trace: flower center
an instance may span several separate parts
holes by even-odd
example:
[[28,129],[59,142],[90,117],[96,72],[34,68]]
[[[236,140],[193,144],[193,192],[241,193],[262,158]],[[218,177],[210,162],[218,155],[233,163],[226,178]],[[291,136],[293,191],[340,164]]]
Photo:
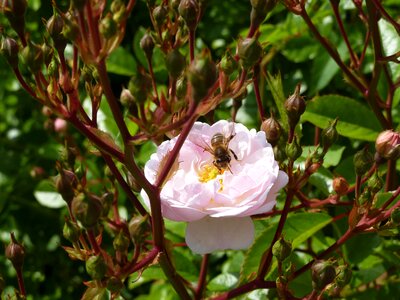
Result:
[[205,183],[211,180],[216,178],[217,176],[221,174],[217,167],[216,167],[213,165],[205,164],[207,165],[202,166],[198,174],[198,178],[200,182]]

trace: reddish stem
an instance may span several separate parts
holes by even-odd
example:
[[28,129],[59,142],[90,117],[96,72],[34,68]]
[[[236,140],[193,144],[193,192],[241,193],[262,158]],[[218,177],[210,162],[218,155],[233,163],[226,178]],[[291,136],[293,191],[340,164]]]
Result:
[[87,232],[88,237],[93,250],[95,255],[97,255],[99,254],[101,250],[97,242],[93,229],[88,229]]
[[264,113],[262,101],[259,87],[259,83],[260,67],[258,63],[253,69],[253,83],[256,99],[258,109],[260,117],[261,123],[264,119]]
[[16,268],[17,278],[20,293],[25,299],[26,295],[26,291],[23,276],[22,272],[22,268],[18,268],[17,270]]
[[208,269],[209,254],[205,254],[203,257],[202,261],[201,266],[198,283],[196,290],[195,296],[195,300],[199,300],[202,299],[204,291],[206,285],[207,267]]

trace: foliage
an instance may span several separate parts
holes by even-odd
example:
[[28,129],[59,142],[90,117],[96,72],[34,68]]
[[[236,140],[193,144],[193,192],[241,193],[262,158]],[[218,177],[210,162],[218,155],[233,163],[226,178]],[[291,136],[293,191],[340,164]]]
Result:
[[[25,248],[23,270],[0,254],[0,291],[4,299],[145,299],[229,299],[255,299],[336,297],[350,299],[396,299],[398,294],[400,244],[398,240],[400,127],[399,5],[397,0],[309,1],[300,0],[220,1],[215,0],[147,1],[124,0],[110,1],[55,1],[52,8],[47,1],[1,0],[0,22],[2,30],[0,69],[0,239],[4,245],[10,245],[12,231]],[[220,251],[202,256],[194,254],[185,246],[185,223],[162,220],[159,192],[178,156],[180,147],[178,141],[159,171],[157,184],[150,184],[141,171],[159,143],[180,134],[178,140],[183,142],[195,120],[212,123],[220,119],[231,119],[252,128],[261,128],[279,139],[271,140],[279,166],[289,175],[289,184],[279,195],[276,209],[255,217],[256,239],[247,251]],[[291,254],[284,260],[273,255],[272,246],[282,238],[291,244]],[[151,207],[146,209],[140,198],[142,188],[150,195]],[[154,45],[142,42],[147,33]],[[274,116],[279,122],[262,123]],[[60,23],[49,21],[57,15]]]

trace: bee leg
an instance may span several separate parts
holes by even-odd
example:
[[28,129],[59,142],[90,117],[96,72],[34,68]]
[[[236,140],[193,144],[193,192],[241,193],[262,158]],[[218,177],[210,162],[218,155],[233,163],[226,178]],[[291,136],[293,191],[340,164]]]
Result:
[[235,160],[237,160],[238,162],[238,158],[235,152],[231,149],[229,149],[233,156],[234,156]]

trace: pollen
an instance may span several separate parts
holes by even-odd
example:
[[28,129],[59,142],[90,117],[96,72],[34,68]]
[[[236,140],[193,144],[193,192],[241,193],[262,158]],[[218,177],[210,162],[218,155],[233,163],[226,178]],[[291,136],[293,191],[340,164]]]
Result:
[[213,165],[207,165],[209,164],[202,166],[198,174],[199,181],[203,183],[205,183],[211,180],[216,178],[220,173],[220,171]]

